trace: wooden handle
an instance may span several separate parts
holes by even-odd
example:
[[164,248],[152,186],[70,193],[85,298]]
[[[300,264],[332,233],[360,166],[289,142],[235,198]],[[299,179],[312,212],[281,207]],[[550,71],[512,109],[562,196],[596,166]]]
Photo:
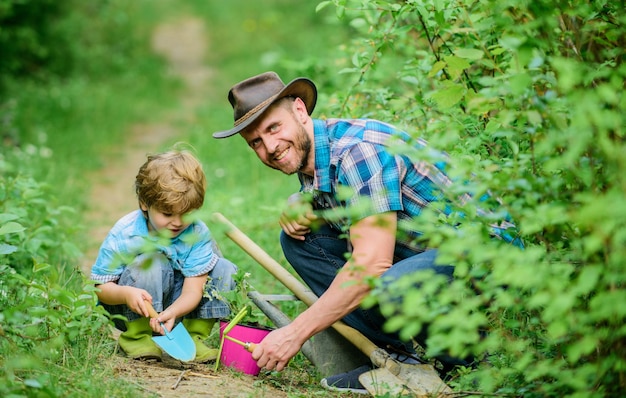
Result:
[[149,301],[145,300],[144,301],[144,302],[148,310],[150,318],[156,318],[158,317],[158,313],[157,313],[152,305]]
[[[309,307],[317,300],[317,296],[307,287],[284,268],[260,247],[219,212],[212,214],[216,220],[228,228],[224,233],[234,242],[239,246],[258,263],[290,290],[297,297]],[[332,326],[335,330],[352,343],[366,355],[371,358],[374,352],[380,351],[377,346],[361,333],[357,330],[347,325],[341,321],[337,321]]]
[[241,346],[247,351],[251,353],[253,352],[256,347],[256,344],[251,342],[244,342],[235,338],[225,334],[224,338],[237,344]]
[[248,352],[252,353],[256,347],[256,344],[254,343],[249,342],[245,344],[244,347]]

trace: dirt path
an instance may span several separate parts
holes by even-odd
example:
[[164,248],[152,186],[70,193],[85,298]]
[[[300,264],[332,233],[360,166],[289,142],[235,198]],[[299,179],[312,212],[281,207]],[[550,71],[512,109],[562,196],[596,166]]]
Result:
[[[154,32],[152,39],[153,50],[169,61],[171,71],[185,82],[182,107],[175,112],[152,124],[131,126],[127,141],[107,155],[102,168],[91,180],[99,182],[92,189],[89,209],[86,218],[90,226],[88,247],[82,265],[82,270],[88,274],[101,242],[114,222],[137,206],[133,185],[135,174],[149,153],[155,152],[177,140],[180,135],[175,123],[193,118],[195,108],[201,103],[203,91],[214,73],[204,65],[205,54],[209,45],[204,23],[197,18],[185,17],[159,26]],[[271,374],[263,374],[258,377],[246,376],[222,367],[217,373],[213,371],[214,365],[189,365],[166,357],[162,363],[148,363],[129,360],[120,355],[115,355],[112,359],[114,370],[119,377],[139,387],[149,396],[168,397],[266,397],[279,398],[289,396],[284,392],[272,386],[278,384],[284,389],[293,387],[298,381],[298,375],[290,376],[288,372],[282,372],[282,381],[276,382]]]

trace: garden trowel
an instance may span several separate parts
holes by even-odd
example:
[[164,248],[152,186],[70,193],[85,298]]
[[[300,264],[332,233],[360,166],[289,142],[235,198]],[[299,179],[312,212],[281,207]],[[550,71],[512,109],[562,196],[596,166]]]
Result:
[[[153,341],[170,356],[181,361],[186,362],[193,360],[196,355],[195,343],[181,321],[180,323],[170,331],[168,331],[163,323],[159,323],[165,332],[165,336],[156,336],[152,337]],[[157,318],[158,314],[150,303],[146,301],[146,303],[150,317]]]

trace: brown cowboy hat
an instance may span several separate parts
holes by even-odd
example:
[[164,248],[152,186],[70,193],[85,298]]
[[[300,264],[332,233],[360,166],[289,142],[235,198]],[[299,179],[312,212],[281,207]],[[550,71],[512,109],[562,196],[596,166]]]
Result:
[[315,107],[317,96],[317,91],[313,82],[306,78],[298,78],[285,85],[276,73],[270,71],[247,79],[235,85],[230,89],[228,97],[234,111],[234,125],[232,129],[213,133],[213,138],[225,138],[237,134],[251,124],[266,111],[269,106],[279,99],[289,96],[293,96],[301,98],[305,104],[309,116]]

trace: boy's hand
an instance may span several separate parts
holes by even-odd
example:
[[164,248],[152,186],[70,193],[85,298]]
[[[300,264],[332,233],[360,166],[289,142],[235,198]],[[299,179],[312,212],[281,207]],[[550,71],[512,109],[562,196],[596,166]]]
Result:
[[150,318],[150,325],[153,331],[162,335],[165,335],[165,332],[161,326],[162,322],[168,332],[171,331],[174,326],[176,316],[166,309],[166,310],[162,312],[155,318]]
[[126,305],[134,312],[145,317],[149,317],[149,313],[144,301],[152,302],[152,297],[146,290],[130,286],[126,286],[126,292],[125,297]]
[[146,301],[145,304],[148,309],[150,320],[149,319],[150,325],[154,332],[164,335],[165,333],[163,327],[167,328],[168,333],[172,329],[176,316],[168,317],[173,312],[166,310],[159,314],[157,313],[154,308],[150,302]]

